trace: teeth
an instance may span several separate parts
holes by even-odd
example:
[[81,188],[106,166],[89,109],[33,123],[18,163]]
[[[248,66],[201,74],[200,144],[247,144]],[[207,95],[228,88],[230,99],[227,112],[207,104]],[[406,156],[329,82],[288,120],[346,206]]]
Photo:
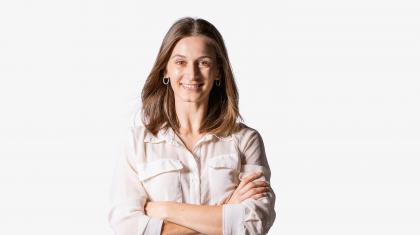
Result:
[[201,86],[201,84],[183,84],[181,85],[187,88],[197,88]]

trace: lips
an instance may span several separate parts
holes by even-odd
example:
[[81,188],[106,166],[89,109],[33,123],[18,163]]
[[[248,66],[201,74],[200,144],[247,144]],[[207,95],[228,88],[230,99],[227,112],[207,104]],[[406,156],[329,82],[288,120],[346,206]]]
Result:
[[203,86],[203,84],[185,84],[181,83],[181,86],[185,88],[186,89],[191,90],[195,90]]

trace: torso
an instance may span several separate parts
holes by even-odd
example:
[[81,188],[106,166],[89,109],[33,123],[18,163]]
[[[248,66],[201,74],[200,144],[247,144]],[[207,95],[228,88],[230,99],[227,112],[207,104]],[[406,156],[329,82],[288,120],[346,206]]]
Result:
[[[238,132],[226,137],[218,137],[212,134],[190,135],[177,135],[172,129],[160,130],[157,135],[153,135],[142,127],[137,127],[134,134],[139,137],[135,141],[136,161],[133,165],[138,173],[138,177],[151,201],[170,201],[194,204],[213,205],[221,205],[235,189],[244,173],[241,165],[247,164],[246,171],[256,168],[262,168],[256,163],[265,161],[258,159],[266,157],[257,151],[245,152],[244,145],[248,142],[259,145],[258,141],[250,139],[255,131],[249,128],[245,128]],[[253,147],[258,150],[263,148]],[[246,157],[251,158],[249,162]]]

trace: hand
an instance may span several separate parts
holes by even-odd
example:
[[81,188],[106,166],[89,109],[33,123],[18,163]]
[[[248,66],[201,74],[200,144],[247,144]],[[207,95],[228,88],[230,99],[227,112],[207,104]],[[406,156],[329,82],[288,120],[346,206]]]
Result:
[[236,204],[241,202],[246,199],[250,198],[257,199],[267,195],[267,193],[270,189],[269,183],[265,181],[254,181],[262,175],[262,172],[254,172],[243,179],[233,193],[229,199],[226,204]]
[[166,219],[166,207],[168,202],[160,201],[162,202],[155,202],[147,201],[144,209],[146,215],[154,218],[165,219]]

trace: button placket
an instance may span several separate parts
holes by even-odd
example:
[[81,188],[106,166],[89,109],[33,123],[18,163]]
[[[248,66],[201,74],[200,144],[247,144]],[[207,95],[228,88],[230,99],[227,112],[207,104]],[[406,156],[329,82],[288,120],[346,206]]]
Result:
[[201,150],[201,146],[203,143],[208,141],[212,139],[212,135],[208,134],[204,136],[195,144],[195,145],[192,150],[192,152],[188,150],[184,143],[180,141],[178,137],[174,135],[172,138],[172,143],[174,143],[176,147],[181,147],[188,156],[188,163],[190,170],[190,198],[191,202],[197,204],[201,204],[201,190],[200,186],[201,182],[200,175],[200,170],[199,161],[197,161],[197,157],[193,154],[195,154]]
[[200,193],[199,186],[200,188],[199,170],[196,159],[195,158],[193,154],[185,148],[185,150],[189,156],[188,160],[190,164],[189,163],[191,171],[190,172],[190,197],[193,203],[200,204]]
[[[195,171],[193,172],[192,173],[191,177],[192,184],[190,185],[194,186],[195,192],[196,193],[192,193],[192,197],[190,198],[194,198],[194,202],[198,204],[201,204],[201,184],[200,173],[201,169],[200,160],[198,160],[202,155],[202,145],[207,142],[211,140],[213,136],[209,134],[207,134],[200,139],[193,148],[192,150],[193,150],[194,155],[189,151],[185,148],[186,150],[189,154],[191,158],[194,162]],[[190,191],[193,192],[193,190]]]

